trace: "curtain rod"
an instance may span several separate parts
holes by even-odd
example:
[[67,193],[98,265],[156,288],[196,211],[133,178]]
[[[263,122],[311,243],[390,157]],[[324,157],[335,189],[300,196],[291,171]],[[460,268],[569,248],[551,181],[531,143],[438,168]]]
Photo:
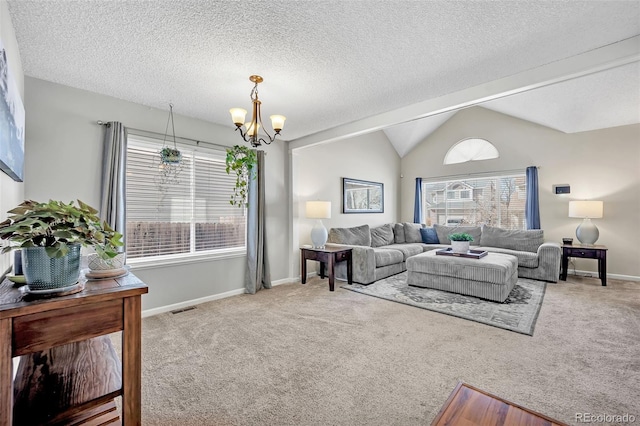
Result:
[[[464,174],[443,176],[425,177],[421,179],[429,181],[440,180],[460,180],[466,178],[489,176],[493,177],[496,176],[501,176],[515,174],[521,174],[526,172],[526,167],[522,169],[517,169],[498,171],[481,172],[477,173]],[[538,166],[534,166],[538,169],[541,168]]]
[[[217,144],[212,142],[197,140],[189,138],[180,137],[176,136],[176,140],[186,144],[198,146],[200,143],[226,149],[233,147],[227,145]],[[165,134],[149,131],[127,127],[126,127],[127,131],[140,136],[144,136],[158,138],[164,138]],[[108,126],[110,122],[105,122],[101,120],[97,120],[96,124],[101,125]]]

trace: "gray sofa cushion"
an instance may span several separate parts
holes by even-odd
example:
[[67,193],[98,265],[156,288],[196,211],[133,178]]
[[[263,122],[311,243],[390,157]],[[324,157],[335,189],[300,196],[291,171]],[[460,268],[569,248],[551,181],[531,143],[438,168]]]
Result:
[[415,243],[407,243],[403,244],[395,244],[383,247],[381,248],[397,250],[401,252],[403,256],[402,260],[406,261],[406,259],[410,257],[424,252],[424,244],[420,243],[421,244]]
[[391,224],[387,224],[370,229],[371,237],[371,247],[378,247],[388,245],[394,243],[394,237],[393,228]]
[[481,246],[477,249],[486,251],[491,253],[495,253],[508,254],[517,257],[519,267],[533,268],[537,268],[539,264],[539,257],[537,253],[533,253],[528,251],[521,251],[501,248],[488,246]]
[[357,227],[345,228],[333,228],[329,231],[328,240],[329,243],[353,245],[371,246],[371,234],[369,225],[365,224]]
[[474,242],[471,242],[471,245],[481,245],[481,238],[482,228],[479,226],[458,226],[452,227],[435,224],[434,227],[436,231],[440,244],[451,245],[451,240],[449,239],[449,235],[455,233],[465,233],[470,234],[473,238]]
[[393,228],[394,232],[394,242],[397,244],[402,244],[406,242],[405,234],[404,229],[404,225],[401,223],[396,223]]
[[482,230],[482,235],[480,241],[480,245],[502,248],[520,251],[524,251],[536,253],[539,247],[544,241],[543,230],[509,230],[485,225]]
[[420,231],[423,225],[415,223],[409,223],[405,222],[403,225],[405,237],[405,243],[422,243],[422,237]]
[[384,248],[374,248],[374,253],[376,268],[397,264],[403,262],[403,254],[399,251],[394,249]]

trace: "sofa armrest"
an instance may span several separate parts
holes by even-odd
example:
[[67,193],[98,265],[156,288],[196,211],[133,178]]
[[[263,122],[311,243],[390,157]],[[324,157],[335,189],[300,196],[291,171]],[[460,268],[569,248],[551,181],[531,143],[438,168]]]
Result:
[[557,282],[559,274],[562,254],[561,246],[557,243],[552,243],[548,242],[540,245],[537,251],[539,268],[542,269],[543,277],[540,279],[551,282]]
[[[364,284],[368,284],[375,281],[375,272],[376,266],[374,250],[372,247],[365,246],[327,243],[326,247],[333,247],[352,248],[352,277],[354,282]],[[339,262],[336,268],[336,276],[342,279],[346,279],[346,266],[342,267],[345,262]]]

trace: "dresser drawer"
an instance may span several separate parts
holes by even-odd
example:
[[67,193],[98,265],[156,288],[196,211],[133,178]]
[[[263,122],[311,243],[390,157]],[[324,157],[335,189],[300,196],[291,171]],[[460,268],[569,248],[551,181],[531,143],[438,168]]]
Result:
[[345,260],[349,258],[350,256],[350,251],[346,251],[338,253],[337,252],[335,259],[337,262]]
[[572,249],[570,250],[569,251],[568,256],[572,257],[585,258],[597,258],[598,251],[597,250],[589,249]]

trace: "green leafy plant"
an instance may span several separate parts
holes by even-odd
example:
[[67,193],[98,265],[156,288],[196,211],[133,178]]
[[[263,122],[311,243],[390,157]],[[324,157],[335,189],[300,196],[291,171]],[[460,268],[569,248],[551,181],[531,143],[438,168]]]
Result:
[[182,158],[181,152],[177,149],[172,148],[168,147],[163,147],[160,153],[162,162],[165,163],[171,164],[180,162]]
[[470,234],[466,233],[454,233],[448,236],[451,241],[467,241],[471,242],[474,241],[472,236]]
[[58,201],[51,201],[44,203],[28,200],[8,212],[11,216],[0,224],[0,238],[17,244],[4,247],[2,253],[17,249],[29,247],[44,247],[49,257],[56,258],[64,257],[69,252],[69,245],[78,243],[87,246],[93,246],[100,257],[104,259],[114,258],[118,253],[118,247],[123,246],[122,235],[114,230],[105,222],[101,223],[97,214],[97,210],[79,200],[76,207],[72,201],[68,204]]
[[249,179],[255,179],[255,174],[252,172],[257,163],[257,151],[245,146],[236,145],[226,150],[226,174],[236,173],[236,180],[233,194],[231,195],[230,204],[241,208],[248,207],[248,191]]

